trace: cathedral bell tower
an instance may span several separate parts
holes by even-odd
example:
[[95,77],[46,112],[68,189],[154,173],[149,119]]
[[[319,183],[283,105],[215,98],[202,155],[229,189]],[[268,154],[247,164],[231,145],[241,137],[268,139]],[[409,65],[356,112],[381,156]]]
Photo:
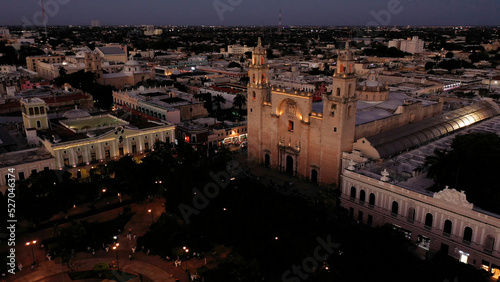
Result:
[[248,149],[249,159],[260,161],[264,157],[260,156],[262,142],[262,127],[263,107],[265,103],[270,103],[270,97],[269,72],[269,66],[267,63],[267,54],[266,50],[262,45],[260,37],[258,43],[253,52],[252,57],[252,61],[249,67],[248,77],[249,76],[247,105],[248,117]]
[[333,89],[332,93],[323,97],[323,115],[322,138],[322,147],[331,148],[328,153],[322,155],[322,171],[326,166],[331,173],[332,182],[339,184],[340,177],[342,152],[352,150],[352,145],[354,141],[355,131],[356,112],[357,98],[355,94],[355,89],[357,80],[354,67],[355,63],[353,53],[349,48],[349,44],[347,41],[345,50],[338,53],[337,67],[333,77]]

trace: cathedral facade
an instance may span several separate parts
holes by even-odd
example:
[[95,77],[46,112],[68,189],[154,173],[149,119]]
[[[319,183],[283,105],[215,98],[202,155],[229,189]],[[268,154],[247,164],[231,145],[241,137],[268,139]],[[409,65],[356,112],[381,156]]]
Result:
[[275,88],[269,84],[269,67],[267,63],[266,52],[259,39],[258,45],[254,51],[249,72],[248,99],[248,151],[249,159],[281,171],[285,171],[291,175],[304,177],[315,183],[339,183],[341,167],[341,157],[343,151],[351,151],[355,133],[356,109],[357,98],[355,93],[357,79],[355,75],[353,54],[348,47],[338,57],[337,67],[333,80],[333,93],[324,94],[321,102],[313,102],[313,93]]

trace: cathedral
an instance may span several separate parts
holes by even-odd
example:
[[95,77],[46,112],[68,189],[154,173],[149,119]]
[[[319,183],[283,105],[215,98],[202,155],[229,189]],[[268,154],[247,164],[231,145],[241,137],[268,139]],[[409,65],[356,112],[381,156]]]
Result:
[[357,98],[355,93],[357,80],[354,68],[355,63],[352,52],[347,44],[346,50],[339,54],[336,71],[333,78],[333,91],[324,95],[319,103],[313,101],[313,93],[276,88],[272,87],[269,83],[269,66],[267,62],[266,51],[259,38],[258,46],[254,50],[249,72],[248,99],[248,149],[249,159],[263,164],[268,167],[289,173],[294,176],[301,176],[307,178],[314,183],[339,183],[342,152],[351,151],[355,135],[356,113]]

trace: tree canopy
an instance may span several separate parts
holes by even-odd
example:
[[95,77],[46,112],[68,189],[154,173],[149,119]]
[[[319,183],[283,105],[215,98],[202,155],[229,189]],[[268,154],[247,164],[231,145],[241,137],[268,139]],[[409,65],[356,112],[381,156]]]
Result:
[[468,201],[475,205],[492,212],[500,213],[500,208],[497,203],[500,198],[500,189],[497,188],[500,177],[498,173],[500,169],[500,137],[494,133],[473,133],[457,136],[452,142],[450,151],[444,151],[436,150],[434,155],[426,158],[426,165],[429,166],[428,177],[432,178],[436,181],[436,185],[430,189],[433,191],[439,191],[445,188],[445,186],[465,191]]

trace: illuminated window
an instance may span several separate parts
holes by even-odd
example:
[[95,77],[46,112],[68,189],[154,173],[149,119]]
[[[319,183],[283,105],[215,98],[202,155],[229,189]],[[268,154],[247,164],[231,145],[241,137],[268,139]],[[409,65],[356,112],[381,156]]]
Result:
[[288,131],[293,132],[294,130],[294,123],[293,121],[289,121],[288,124]]
[[256,100],[256,94],[254,90],[253,93],[253,100]]

